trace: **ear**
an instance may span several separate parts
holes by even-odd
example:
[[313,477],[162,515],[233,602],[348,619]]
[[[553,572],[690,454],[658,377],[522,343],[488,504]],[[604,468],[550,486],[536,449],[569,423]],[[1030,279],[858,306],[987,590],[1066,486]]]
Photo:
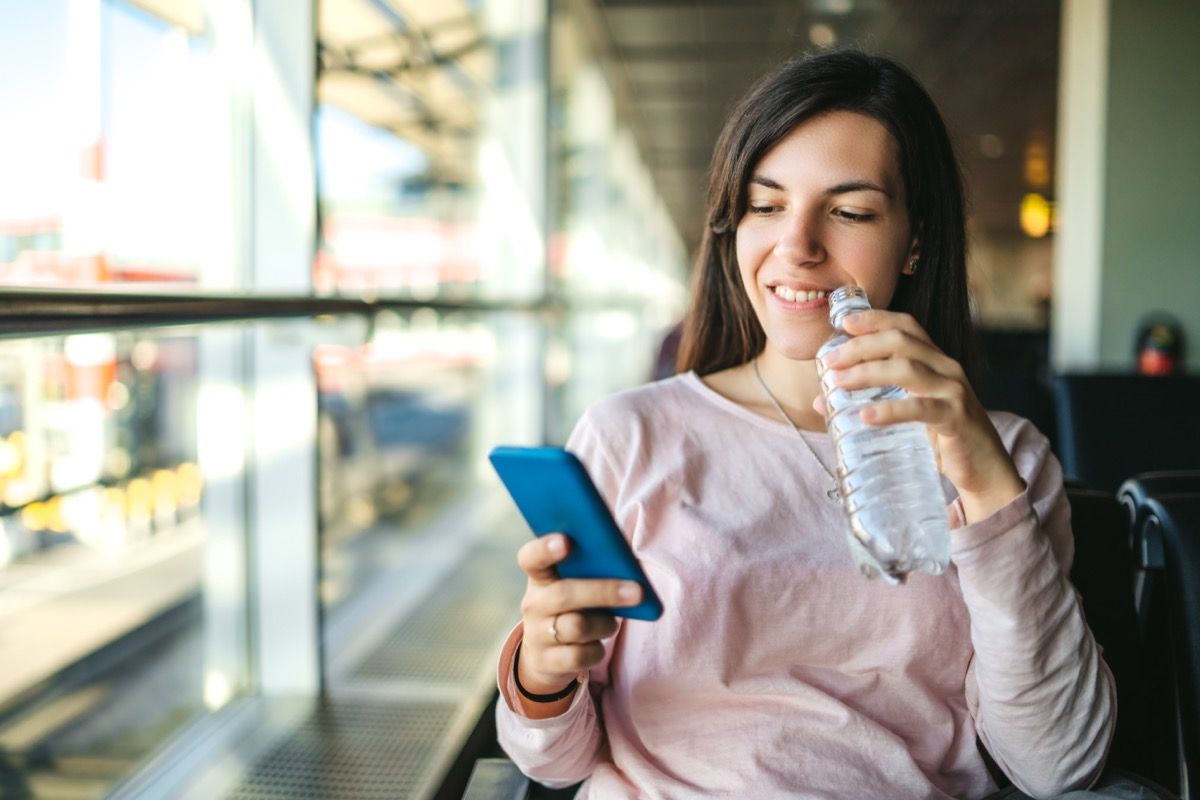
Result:
[[920,246],[919,239],[914,237],[904,264],[901,270],[901,274],[910,276],[915,274],[920,258]]

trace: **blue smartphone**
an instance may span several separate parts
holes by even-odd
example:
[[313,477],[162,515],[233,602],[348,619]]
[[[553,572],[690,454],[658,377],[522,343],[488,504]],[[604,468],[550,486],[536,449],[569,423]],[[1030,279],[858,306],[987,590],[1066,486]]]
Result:
[[662,605],[582,463],[570,452],[558,447],[527,447],[501,446],[490,451],[489,459],[534,534],[540,536],[555,532],[565,533],[572,540],[568,555],[556,568],[561,578],[612,578],[637,581],[643,588],[643,601],[636,606],[605,609],[618,616],[653,621],[662,615]]

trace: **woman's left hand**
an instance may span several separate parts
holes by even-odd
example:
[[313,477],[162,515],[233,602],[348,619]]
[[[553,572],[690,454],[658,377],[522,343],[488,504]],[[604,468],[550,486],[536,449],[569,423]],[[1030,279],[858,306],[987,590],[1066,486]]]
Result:
[[[876,402],[862,411],[864,421],[877,425],[916,421],[928,425],[939,459],[939,469],[957,488],[968,523],[982,519],[1005,505],[1024,490],[1024,484],[990,420],[971,387],[961,365],[938,349],[915,319],[907,314],[874,309],[848,316],[843,323],[846,331],[854,336],[826,358],[826,366],[837,371],[833,379],[838,386],[849,390],[898,385],[908,393],[908,398]],[[819,395],[813,407],[824,413],[823,400]]]

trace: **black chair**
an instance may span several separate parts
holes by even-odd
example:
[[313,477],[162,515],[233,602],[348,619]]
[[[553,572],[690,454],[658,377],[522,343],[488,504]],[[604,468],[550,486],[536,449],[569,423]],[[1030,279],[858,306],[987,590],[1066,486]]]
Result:
[[1133,561],[1129,547],[1128,525],[1123,507],[1112,494],[1091,489],[1067,487],[1067,495],[1071,510],[1075,549],[1070,578],[1079,593],[1088,624],[1114,677],[1118,699],[1117,727],[1108,760],[1109,769],[1126,770],[1162,782],[1164,767],[1157,766],[1149,735],[1151,724],[1146,712],[1148,690],[1133,593]]
[[1144,615],[1143,640],[1146,652],[1160,654],[1148,673],[1156,690],[1149,707],[1168,719],[1174,736],[1180,794],[1185,798],[1200,797],[1200,743],[1200,491],[1186,494],[1148,494],[1139,508],[1142,541],[1161,542],[1162,563],[1160,568],[1147,568],[1149,575],[1158,572],[1150,610]]
[[1161,574],[1164,564],[1163,543],[1155,528],[1147,531],[1143,525],[1147,513],[1146,500],[1152,496],[1200,493],[1200,470],[1178,470],[1141,473],[1125,481],[1118,490],[1117,497],[1125,508],[1129,521],[1130,543],[1136,563],[1135,582],[1135,604],[1138,610],[1139,626],[1144,630],[1155,607],[1156,578]]
[[1122,481],[1131,475],[1154,470],[1200,470],[1200,450],[1193,444],[1200,436],[1200,376],[1144,376],[1136,374],[1097,373],[1088,374],[1060,374],[1053,379],[1058,433],[1056,439],[1059,456],[1067,477],[1081,481],[1094,488],[1115,492]]

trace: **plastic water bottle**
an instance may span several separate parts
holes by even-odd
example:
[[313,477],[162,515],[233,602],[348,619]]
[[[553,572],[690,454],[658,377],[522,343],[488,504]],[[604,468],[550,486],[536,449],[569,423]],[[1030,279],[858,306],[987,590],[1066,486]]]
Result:
[[917,422],[874,426],[863,422],[858,411],[879,400],[906,398],[907,392],[896,386],[849,391],[835,386],[824,362],[827,353],[852,337],[842,329],[842,321],[849,314],[871,308],[864,289],[846,285],[829,295],[829,318],[835,334],[818,350],[817,361],[826,409],[827,427],[834,441],[842,502],[849,518],[851,550],[861,570],[868,578],[882,575],[889,584],[902,583],[909,572],[920,570],[938,575],[949,563],[949,529],[942,487],[926,425]]

